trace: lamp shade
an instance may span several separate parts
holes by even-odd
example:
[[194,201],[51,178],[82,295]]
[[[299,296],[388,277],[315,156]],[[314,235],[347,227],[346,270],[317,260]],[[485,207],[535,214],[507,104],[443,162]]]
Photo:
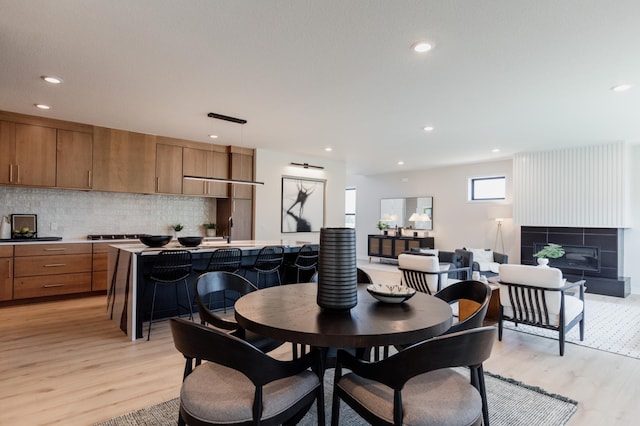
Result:
[[415,222],[416,221],[420,221],[420,215],[418,213],[414,213],[410,216],[409,221]]
[[419,215],[419,221],[424,222],[431,222],[431,219],[427,213],[423,213]]
[[504,219],[512,218],[512,205],[499,205],[488,208],[488,219],[500,221]]

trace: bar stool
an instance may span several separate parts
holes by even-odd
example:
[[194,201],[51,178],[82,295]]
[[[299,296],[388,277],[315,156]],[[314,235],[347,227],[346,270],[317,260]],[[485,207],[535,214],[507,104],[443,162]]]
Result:
[[318,256],[318,252],[315,246],[309,245],[303,245],[300,249],[295,258],[294,262],[286,265],[288,267],[296,270],[296,283],[300,283],[300,271],[314,271],[314,274],[317,270]]
[[279,270],[280,270],[284,260],[284,246],[274,245],[272,246],[264,246],[259,252],[253,265],[248,270],[256,273],[256,287],[260,288],[260,278],[261,274],[277,274],[278,284],[282,284]]
[[203,270],[196,270],[198,272],[225,271],[235,273],[240,269],[242,260],[242,250],[239,248],[221,248],[214,251],[211,256],[205,269]]
[[[153,282],[153,292],[147,340],[149,340],[154,316],[157,290],[158,286],[174,286],[177,315],[180,316],[180,307],[186,307],[179,303],[178,292],[178,283],[183,282],[187,300],[187,306],[189,313],[189,318],[193,321],[193,314],[187,280],[192,271],[192,257],[191,252],[184,250],[163,250],[155,257],[150,276],[148,281]],[[145,285],[145,293],[147,287]]]

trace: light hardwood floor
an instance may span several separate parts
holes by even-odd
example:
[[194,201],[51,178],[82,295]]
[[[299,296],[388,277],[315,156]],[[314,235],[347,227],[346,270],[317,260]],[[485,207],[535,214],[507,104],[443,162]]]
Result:
[[[173,346],[167,321],[155,324],[151,341],[141,340],[130,342],[106,317],[105,296],[0,308],[0,425],[88,425],[178,396],[184,360]],[[564,357],[558,356],[557,341],[506,330],[503,342],[497,342],[485,369],[578,400],[580,406],[568,425],[634,425],[640,417],[637,384],[640,380],[640,360],[633,359],[569,344]],[[283,350],[278,356],[289,356]]]

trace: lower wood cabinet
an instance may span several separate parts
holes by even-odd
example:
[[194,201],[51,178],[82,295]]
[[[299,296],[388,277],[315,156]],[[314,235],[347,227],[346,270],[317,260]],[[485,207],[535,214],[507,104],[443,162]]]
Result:
[[51,296],[64,294],[90,292],[92,279],[92,243],[79,243],[77,244],[31,244],[15,246],[14,255],[13,299],[20,299]]
[[9,245],[7,246],[0,246],[0,301],[4,301],[11,300],[13,296],[13,245]]
[[407,237],[376,235],[368,235],[368,256],[371,257],[390,258],[397,259],[398,255],[413,248],[434,248],[434,237],[424,237],[420,238],[416,237]]
[[92,270],[92,278],[91,291],[102,291],[107,290],[108,270],[108,257],[110,245],[106,243],[93,243]]

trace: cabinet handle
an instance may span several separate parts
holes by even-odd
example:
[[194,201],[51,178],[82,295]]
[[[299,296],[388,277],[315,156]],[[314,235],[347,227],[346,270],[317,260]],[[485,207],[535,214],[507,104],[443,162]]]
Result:
[[88,170],[88,188],[91,188],[92,186],[92,171],[90,170]]
[[13,164],[8,165],[10,166],[10,170],[9,181],[11,183],[13,183]]
[[160,192],[159,189],[159,177],[156,177],[156,192]]
[[67,265],[63,263],[58,263],[56,264],[45,264],[44,267],[63,267]]
[[43,251],[64,251],[67,249],[65,248],[47,248],[43,249]]
[[47,288],[62,287],[65,285],[63,284],[47,284],[42,286],[44,287],[42,288]]
[[16,165],[17,173],[17,179],[16,183],[20,183],[20,168],[19,164]]

